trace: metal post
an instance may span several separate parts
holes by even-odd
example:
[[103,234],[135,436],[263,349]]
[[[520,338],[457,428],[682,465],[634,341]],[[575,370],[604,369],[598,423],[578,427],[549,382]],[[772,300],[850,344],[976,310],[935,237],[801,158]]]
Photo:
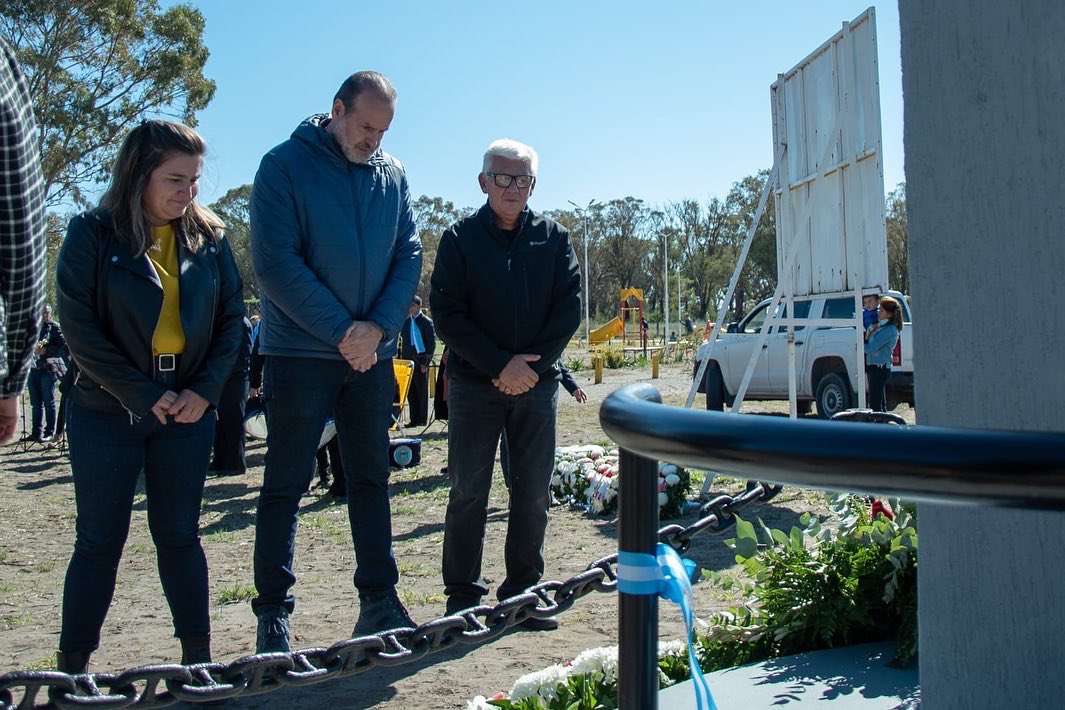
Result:
[[588,258],[588,243],[589,239],[588,230],[587,215],[582,210],[583,244],[584,276],[584,290],[583,294],[586,337],[586,346],[590,352],[591,347],[590,340],[590,295],[589,284],[590,264]]
[[568,201],[576,210],[581,215],[583,238],[583,256],[584,284],[583,296],[584,306],[584,314],[586,337],[585,341],[587,351],[591,352],[590,335],[590,288],[589,283],[590,265],[588,259],[588,245],[589,237],[588,230],[587,211],[591,209],[596,203],[594,199],[589,201],[587,208],[582,208],[572,201]]
[[[656,596],[619,593],[619,649],[618,692],[619,708],[657,709],[658,687],[657,651],[658,635],[658,605]],[[624,449],[620,450],[619,551],[655,555],[659,517],[657,482],[657,467],[655,461]]]
[[663,312],[664,318],[663,349],[662,351],[664,355],[668,355],[669,349],[669,326],[670,322],[669,305],[669,275],[668,270],[669,266],[668,257],[668,251],[670,231],[663,231],[663,243],[664,251],[663,270],[664,292],[664,305]]

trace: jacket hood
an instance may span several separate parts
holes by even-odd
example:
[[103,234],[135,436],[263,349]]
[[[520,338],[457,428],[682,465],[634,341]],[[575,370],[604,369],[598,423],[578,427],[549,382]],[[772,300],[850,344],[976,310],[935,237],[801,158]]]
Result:
[[[301,122],[291,134],[293,139],[305,144],[324,158],[340,166],[347,166],[349,162],[335,139],[326,127],[332,119],[328,114],[315,114]],[[370,166],[384,165],[387,161],[382,150],[378,148],[372,156],[366,161],[365,165]]]

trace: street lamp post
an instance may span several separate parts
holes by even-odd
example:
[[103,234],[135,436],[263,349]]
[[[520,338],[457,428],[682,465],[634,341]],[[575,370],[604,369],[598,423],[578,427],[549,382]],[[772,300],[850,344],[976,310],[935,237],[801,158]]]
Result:
[[582,208],[572,201],[568,201],[576,210],[581,217],[583,237],[583,252],[584,288],[583,298],[584,302],[584,315],[586,335],[586,348],[590,353],[590,310],[589,306],[590,300],[589,280],[590,266],[588,259],[588,243],[589,237],[588,232],[587,211],[589,211],[597,204],[595,200],[590,200],[586,208]]
[[663,265],[664,299],[664,304],[663,313],[664,317],[663,350],[663,355],[668,355],[669,351],[669,331],[670,319],[669,306],[670,302],[669,295],[669,269],[668,254],[669,238],[673,231],[672,228],[667,228],[662,231],[663,241],[663,250],[664,254]]

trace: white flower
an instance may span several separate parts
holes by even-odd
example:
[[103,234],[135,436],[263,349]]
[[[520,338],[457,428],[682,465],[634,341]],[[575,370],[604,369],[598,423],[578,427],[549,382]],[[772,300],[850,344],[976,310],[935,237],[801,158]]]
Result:
[[576,463],[568,461],[562,461],[557,465],[557,469],[560,473],[565,474],[573,473],[579,469]]
[[665,463],[661,463],[659,467],[659,473],[668,476],[671,474],[676,474],[678,468],[673,464]]
[[673,473],[665,476],[665,481],[668,486],[674,486],[680,482],[680,478],[677,474]]
[[664,492],[660,492],[658,495],[658,502],[660,507],[666,505],[668,501],[668,495]]
[[659,658],[668,656],[683,657],[687,657],[687,646],[683,641],[677,640],[659,641],[658,648],[658,652]]
[[585,650],[575,658],[571,667],[571,675],[577,675],[588,674],[609,682],[615,681],[617,677],[618,653],[617,646]]
[[510,700],[520,700],[536,696],[549,701],[557,697],[556,686],[567,681],[569,672],[566,667],[556,664],[540,671],[524,675],[515,682],[510,694]]
[[471,700],[467,702],[466,710],[494,710],[495,706],[490,705],[486,697],[481,695],[477,695]]
[[562,482],[562,477],[557,474],[552,475],[550,483],[551,487],[559,487]]

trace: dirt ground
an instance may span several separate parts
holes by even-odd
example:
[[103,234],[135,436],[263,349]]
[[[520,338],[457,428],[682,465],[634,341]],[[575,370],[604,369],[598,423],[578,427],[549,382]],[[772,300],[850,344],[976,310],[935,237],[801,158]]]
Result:
[[[563,615],[561,628],[554,632],[511,631],[490,644],[445,650],[410,665],[381,669],[301,689],[290,688],[226,704],[235,708],[462,708],[471,696],[508,690],[519,675],[571,659],[586,648],[616,644],[617,599],[615,594],[590,594]],[[23,452],[8,446],[0,456],[0,672],[54,666],[64,574],[73,545],[75,516],[72,481],[67,455],[57,450]],[[223,663],[254,652],[255,621],[248,600],[253,593],[252,553],[256,496],[262,476],[265,444],[249,441],[247,475],[208,479],[200,528],[210,567],[214,656]],[[326,646],[349,636],[359,610],[351,579],[354,560],[344,505],[317,489],[303,499],[297,545],[297,608],[291,619],[294,647]],[[393,473],[392,490],[394,547],[401,574],[399,592],[415,620],[422,622],[443,615],[445,603],[439,565],[449,484],[440,468],[446,464],[446,428],[437,422],[423,436],[421,465]],[[180,654],[157,576],[154,549],[148,536],[143,494],[138,494],[115,596],[91,670],[116,672],[139,664],[178,661]],[[603,384],[593,385],[589,369],[575,374],[590,399],[581,406],[559,390],[558,445],[608,442],[598,422],[598,404],[619,385],[650,380],[669,404],[683,404],[691,381],[691,364],[663,365],[661,379],[651,380],[649,367],[605,371]],[[551,509],[545,551],[546,579],[564,579],[584,569],[590,562],[616,550],[616,519],[590,517],[564,505]],[[507,521],[507,494],[498,469],[489,509],[484,571],[490,583],[499,584],[503,575],[502,553]],[[790,528],[804,511],[825,511],[821,494],[788,488],[778,499],[747,509],[773,527]],[[704,568],[722,570],[735,562],[718,538],[703,534],[688,555]],[[702,616],[728,605],[728,599],[706,584],[696,586],[696,612]],[[675,606],[660,604],[660,639],[678,638],[684,629]],[[744,482],[720,477],[712,488],[716,492],[740,493]],[[751,410],[785,411],[786,403],[752,403]],[[675,523],[691,524],[696,518],[692,512]],[[902,406],[900,411],[912,422],[914,413]]]

